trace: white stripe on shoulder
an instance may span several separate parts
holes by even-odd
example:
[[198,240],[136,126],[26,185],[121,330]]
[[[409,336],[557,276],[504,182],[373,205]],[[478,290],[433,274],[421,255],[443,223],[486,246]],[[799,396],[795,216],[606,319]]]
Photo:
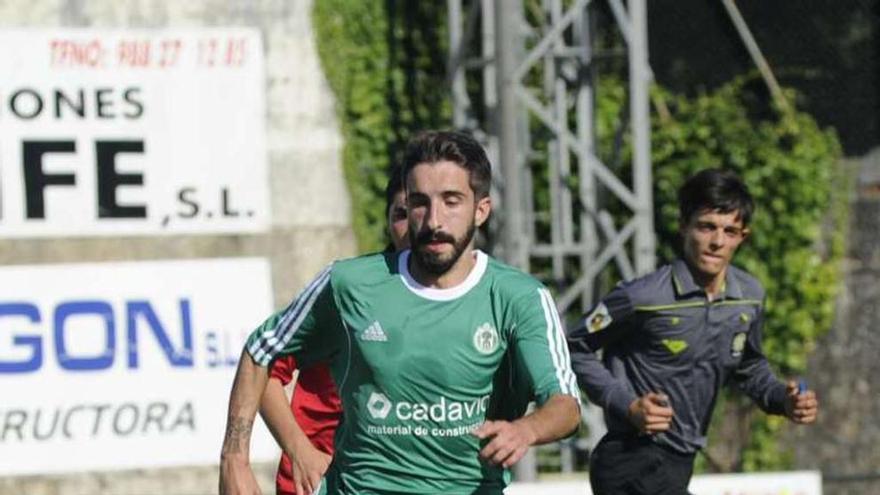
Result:
[[284,312],[277,324],[265,331],[252,345],[250,351],[254,360],[261,364],[267,365],[284,347],[296,332],[305,317],[310,311],[318,296],[330,280],[330,272],[332,264],[320,272],[292,302]]
[[310,282],[281,314],[279,319],[276,324],[264,331],[260,338],[255,341],[253,347],[255,360],[258,355],[261,359],[270,352],[279,341],[278,333],[283,331],[291,315],[297,313],[308,300],[315,286],[318,285],[324,276],[325,271],[321,271],[315,279]]
[[[281,339],[291,328],[294,332],[304,317],[311,309],[317,297],[329,281],[331,267],[328,267],[321,271],[297,299],[296,304],[291,308],[289,307],[285,313],[280,324],[282,334]],[[291,321],[295,323],[291,327]]]
[[571,361],[567,342],[565,337],[564,328],[554,302],[551,295],[547,291],[548,300],[557,330],[556,334],[557,338],[558,346],[561,352],[565,373],[565,377],[572,395],[580,400],[580,391],[571,366]]
[[564,367],[560,353],[556,345],[556,333],[555,322],[552,313],[555,309],[551,298],[545,289],[541,288],[537,290],[541,301],[546,324],[546,336],[548,346],[552,359],[558,384],[563,393],[570,394],[564,375]]

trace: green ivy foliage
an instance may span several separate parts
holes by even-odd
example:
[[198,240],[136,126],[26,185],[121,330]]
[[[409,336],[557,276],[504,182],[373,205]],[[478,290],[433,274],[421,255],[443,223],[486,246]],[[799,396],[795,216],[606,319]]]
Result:
[[652,139],[657,232],[662,258],[671,259],[679,243],[676,193],[685,178],[704,167],[717,166],[734,170],[748,184],[758,207],[751,223],[752,236],[739,249],[735,262],[760,279],[767,290],[767,310],[764,335],[764,350],[783,374],[801,373],[805,370],[806,357],[819,335],[830,327],[837,284],[837,263],[842,253],[842,239],[822,239],[822,225],[831,208],[836,165],[842,151],[832,131],[822,130],[810,116],[804,113],[760,114],[752,108],[756,103],[745,89],[747,79],[740,79],[713,92],[690,100],[680,97],[672,99],[673,122],[654,124]]
[[353,227],[361,252],[378,250],[385,244],[384,191],[390,167],[397,159],[407,139],[415,132],[422,129],[448,127],[451,113],[446,82],[445,4],[438,2],[412,2],[404,0],[319,0],[313,6],[313,18],[319,56],[330,86],[336,96],[344,142],[343,167],[352,202]]

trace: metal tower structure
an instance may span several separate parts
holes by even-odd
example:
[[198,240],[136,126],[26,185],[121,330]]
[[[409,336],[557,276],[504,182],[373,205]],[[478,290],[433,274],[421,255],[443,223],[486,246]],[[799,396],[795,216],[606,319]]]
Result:
[[[501,234],[496,250],[510,264],[539,274],[558,290],[557,303],[560,313],[587,308],[594,301],[597,276],[612,262],[619,276],[627,278],[652,271],[655,261],[650,155],[649,88],[652,77],[647,61],[646,0],[607,0],[626,47],[628,74],[629,135],[633,150],[628,178],[599,159],[595,132],[597,63],[590,0],[448,0],[450,53],[448,71],[453,93],[453,123],[456,128],[469,130],[485,143],[498,172],[495,194],[497,227]],[[613,217],[608,210],[610,204],[623,205]],[[620,217],[620,209],[627,211],[625,219]]]
[[[510,264],[538,275],[557,290],[556,303],[561,314],[583,311],[595,301],[599,276],[612,264],[618,272],[614,276],[628,279],[655,269],[655,247],[650,156],[649,89],[653,77],[648,65],[646,0],[607,0],[610,12],[626,48],[617,56],[626,58],[628,86],[628,116],[621,115],[621,136],[627,121],[632,157],[629,166],[613,168],[599,158],[596,132],[598,61],[606,55],[595,49],[596,21],[590,0],[448,0],[450,53],[447,73],[452,87],[454,127],[471,131],[485,145],[496,170],[493,197],[495,208],[496,252]],[[583,416],[591,432],[586,444],[591,449],[605,430],[598,408],[586,408]],[[516,466],[518,480],[534,479],[536,472],[534,452]],[[572,469],[574,448],[560,448],[562,471]]]

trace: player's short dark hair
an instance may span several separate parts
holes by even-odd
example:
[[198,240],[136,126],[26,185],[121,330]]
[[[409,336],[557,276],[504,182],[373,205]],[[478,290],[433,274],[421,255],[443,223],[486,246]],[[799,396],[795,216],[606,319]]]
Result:
[[449,161],[459,165],[469,172],[469,183],[477,199],[489,196],[491,184],[491,166],[484,149],[475,139],[464,133],[453,131],[433,131],[422,132],[413,137],[406,146],[403,162],[403,176],[404,180],[416,165],[424,163],[432,164],[443,161]]
[[385,190],[385,218],[387,218],[394,203],[394,198],[397,194],[399,192],[403,190],[403,183],[401,171],[401,167],[395,165],[390,169],[388,176],[388,181]]
[[701,170],[686,180],[678,192],[680,221],[684,224],[690,221],[692,216],[705,209],[725,213],[737,212],[744,226],[748,225],[755,208],[753,199],[745,183],[732,171],[715,168]]

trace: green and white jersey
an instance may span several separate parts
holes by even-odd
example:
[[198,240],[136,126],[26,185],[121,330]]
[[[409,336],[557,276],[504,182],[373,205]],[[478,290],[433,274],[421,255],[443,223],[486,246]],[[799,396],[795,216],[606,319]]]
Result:
[[377,254],[336,262],[318,276],[286,309],[272,316],[251,334],[246,347],[256,362],[265,367],[280,355],[293,354],[301,367],[328,361],[343,403],[343,417],[335,438],[335,458],[326,478],[327,493],[389,493],[500,494],[509,479],[504,470],[479,461],[480,441],[469,433],[487,419],[504,415],[507,406],[492,395],[498,384],[511,375],[530,384],[536,401],[541,405],[553,394],[579,395],[559,317],[550,294],[538,281],[477,251],[475,266],[464,282],[451,289],[427,288],[415,281],[408,272],[409,250],[398,254]]

